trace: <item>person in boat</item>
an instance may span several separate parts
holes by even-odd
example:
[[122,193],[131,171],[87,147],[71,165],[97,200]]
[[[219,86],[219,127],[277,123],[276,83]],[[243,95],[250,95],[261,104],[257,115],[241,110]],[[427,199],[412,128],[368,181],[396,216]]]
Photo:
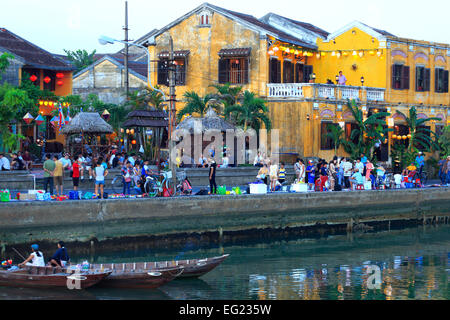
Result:
[[57,251],[55,253],[49,260],[49,264],[52,266],[61,267],[65,267],[70,260],[67,250],[63,241],[59,241],[57,245],[58,247]]
[[45,266],[44,256],[43,255],[41,251],[39,251],[39,246],[36,244],[32,244],[31,247],[33,252],[30,255],[26,260],[19,264],[17,265],[20,267],[27,265],[25,266]]

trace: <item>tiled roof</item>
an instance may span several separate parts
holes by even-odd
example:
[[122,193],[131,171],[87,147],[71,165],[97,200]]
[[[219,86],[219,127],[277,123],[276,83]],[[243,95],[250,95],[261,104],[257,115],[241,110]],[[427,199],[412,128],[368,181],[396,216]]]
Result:
[[[128,64],[128,68],[145,77],[147,77],[148,73],[148,66],[147,62],[143,62],[131,61],[129,59]],[[112,58],[122,65],[124,65],[124,59],[122,58]]]
[[396,37],[396,36],[384,30],[379,29],[371,27],[372,26],[367,26],[369,25],[362,23],[366,26],[381,34],[385,36],[389,36]]
[[56,56],[42,49],[4,28],[0,28],[0,47],[5,49],[14,55],[21,57],[25,61],[25,65],[36,68],[52,70],[74,70],[74,67],[70,64],[68,64]]
[[[269,14],[265,16],[272,15],[273,15],[289,21],[306,29],[313,32],[318,34],[326,38],[329,34],[330,33],[313,25],[312,24],[299,21],[284,17],[273,13],[269,13]],[[263,20],[264,17],[260,19]]]

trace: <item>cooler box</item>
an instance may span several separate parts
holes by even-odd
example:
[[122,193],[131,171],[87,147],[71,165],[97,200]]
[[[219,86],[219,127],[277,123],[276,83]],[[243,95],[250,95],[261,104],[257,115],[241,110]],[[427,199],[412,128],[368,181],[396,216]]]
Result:
[[364,189],[367,190],[371,190],[372,188],[372,186],[371,181],[365,181],[364,185]]
[[265,184],[250,184],[250,194],[266,194],[267,192],[267,185]]
[[294,192],[307,192],[308,190],[307,184],[305,183],[301,183],[297,184],[292,184],[290,190]]

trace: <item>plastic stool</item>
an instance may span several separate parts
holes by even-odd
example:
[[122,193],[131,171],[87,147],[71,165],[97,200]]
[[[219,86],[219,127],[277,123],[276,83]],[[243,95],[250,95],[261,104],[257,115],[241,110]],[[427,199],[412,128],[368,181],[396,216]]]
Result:
[[364,190],[364,185],[363,184],[360,184],[356,185],[356,190]]

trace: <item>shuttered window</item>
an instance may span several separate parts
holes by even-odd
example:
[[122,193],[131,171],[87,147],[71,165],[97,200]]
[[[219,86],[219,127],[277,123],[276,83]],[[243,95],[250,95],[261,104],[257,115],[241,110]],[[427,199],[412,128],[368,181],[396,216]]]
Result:
[[289,61],[284,61],[283,64],[283,83],[294,83],[294,64]]
[[393,89],[402,90],[406,89],[407,91],[409,88],[409,83],[410,81],[409,76],[410,70],[409,66],[406,66],[398,64],[394,64],[393,66],[392,64],[392,87]]
[[218,81],[222,84],[226,83],[235,84],[247,84],[249,81],[248,76],[249,72],[249,60],[247,57],[243,58],[237,57],[239,58],[223,58],[219,59],[218,68]]
[[270,83],[281,83],[281,62],[277,59],[270,59],[269,66],[269,79]]
[[303,69],[304,71],[303,73],[304,77],[303,82],[308,83],[310,79],[310,77],[313,73],[313,66],[311,65],[304,65]]
[[449,85],[449,71],[440,68],[436,68],[435,71],[435,92],[442,93],[448,93]]
[[300,83],[304,82],[303,64],[299,63],[298,62],[295,66],[295,81],[296,83]]
[[[182,59],[175,59],[174,66],[173,66],[175,73],[175,85],[186,85],[186,59]],[[169,86],[169,59],[162,59],[158,61],[157,72],[158,70],[158,79],[157,84]]]
[[416,69],[416,91],[419,92],[429,91],[430,89],[430,69],[421,66],[417,66]]

